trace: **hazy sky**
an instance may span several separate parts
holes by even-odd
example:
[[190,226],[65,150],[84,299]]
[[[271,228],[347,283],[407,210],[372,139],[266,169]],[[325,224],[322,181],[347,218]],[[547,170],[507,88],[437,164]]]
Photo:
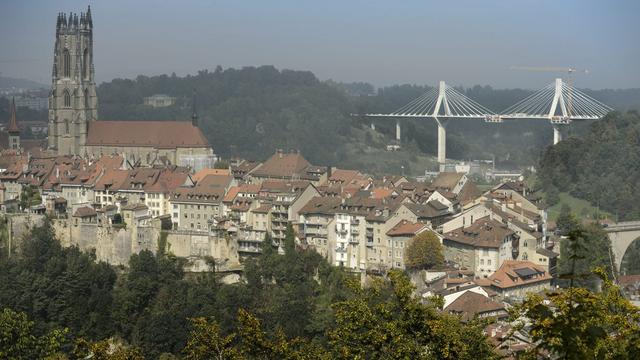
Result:
[[102,1],[0,0],[0,71],[4,76],[22,77],[46,83],[50,83],[56,19],[57,12],[85,12],[87,4],[91,4],[94,23],[94,45],[96,74],[99,82],[118,77],[133,77],[139,74],[151,75],[174,72],[181,75],[220,65],[225,68],[269,64],[277,67],[312,71],[321,79],[370,82],[378,86],[399,83],[433,84],[442,79],[453,85],[538,88],[550,82],[559,74],[509,70],[510,65],[547,66],[570,66],[589,69],[589,75],[575,75],[575,84],[580,87],[603,88],[640,87],[640,1],[589,1],[477,0],[461,1],[370,1],[303,1],[179,0],[165,1],[115,0]]

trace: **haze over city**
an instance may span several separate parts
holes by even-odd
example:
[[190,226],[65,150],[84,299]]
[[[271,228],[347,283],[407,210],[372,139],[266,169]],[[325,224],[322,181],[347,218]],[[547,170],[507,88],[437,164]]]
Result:
[[389,359],[486,360],[513,359],[640,359],[640,45],[639,1],[322,1],[59,1],[3,1],[0,10],[0,359],[316,360]]
[[[389,1],[326,1],[301,4],[297,1],[116,1],[90,1],[95,14],[96,73],[97,81],[174,72],[181,76],[220,65],[226,68],[270,64],[280,68],[312,71],[321,79],[333,79],[337,81],[364,81],[379,86],[403,83],[433,84],[442,79],[453,85],[489,85],[500,88],[537,88],[547,83],[554,75],[508,70],[511,65],[587,68],[591,73],[577,77],[577,86],[585,88],[632,88],[640,85],[640,46],[637,40],[640,25],[635,18],[640,11],[640,2],[632,1],[401,1],[389,6]],[[86,8],[87,1],[26,1],[3,1],[0,16],[0,31],[12,35],[0,38],[0,72],[5,76],[28,78],[46,84],[50,82],[52,28],[55,24],[51,15],[63,9]]]

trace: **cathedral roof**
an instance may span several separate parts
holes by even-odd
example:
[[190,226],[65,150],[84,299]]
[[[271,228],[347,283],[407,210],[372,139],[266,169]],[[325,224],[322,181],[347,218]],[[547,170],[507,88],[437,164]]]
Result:
[[95,121],[89,123],[86,145],[95,146],[123,146],[164,148],[169,149],[190,147],[195,148],[210,147],[210,144],[200,129],[190,122],[184,121]]

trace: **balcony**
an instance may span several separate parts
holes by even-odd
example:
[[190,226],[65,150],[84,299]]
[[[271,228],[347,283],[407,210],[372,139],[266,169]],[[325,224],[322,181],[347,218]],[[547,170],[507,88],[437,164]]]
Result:
[[336,252],[339,253],[346,253],[347,251],[347,249],[342,247],[336,247]]
[[366,246],[369,247],[373,247],[374,245],[373,239],[369,240],[369,238],[366,243]]
[[354,227],[352,227],[351,230],[351,234],[356,235],[360,234],[359,233],[359,229]]
[[344,235],[345,235],[349,232],[345,229],[343,229],[336,225],[335,229],[337,233]]
[[359,244],[359,240],[356,238],[352,238],[354,237],[350,238],[349,243],[349,244],[353,244],[355,245]]

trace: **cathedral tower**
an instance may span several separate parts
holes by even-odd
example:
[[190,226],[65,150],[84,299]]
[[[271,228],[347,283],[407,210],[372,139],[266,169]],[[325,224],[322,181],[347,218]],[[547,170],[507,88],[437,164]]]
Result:
[[16,110],[15,101],[16,100],[12,99],[10,110],[10,120],[9,125],[7,131],[9,135],[8,140],[9,138],[9,148],[15,150],[20,150],[20,132],[19,128],[17,124],[16,115]]
[[94,68],[93,63],[93,39],[92,34],[93,26],[90,7],[86,13],[76,14],[58,14],[56,28],[56,36],[52,76],[52,86],[49,96],[49,132],[48,145],[50,149],[55,150],[61,155],[73,154],[78,155],[84,155],[84,146],[86,142],[88,123],[97,119],[97,101]]

